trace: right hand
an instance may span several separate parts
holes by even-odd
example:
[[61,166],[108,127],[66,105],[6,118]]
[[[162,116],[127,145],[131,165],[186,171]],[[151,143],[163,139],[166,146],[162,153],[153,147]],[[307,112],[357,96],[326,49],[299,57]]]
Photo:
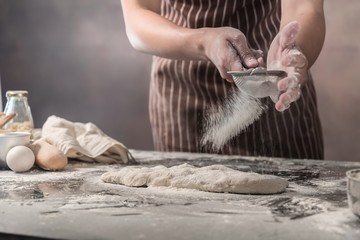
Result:
[[228,27],[221,27],[219,28],[205,28],[203,29],[205,32],[203,40],[204,51],[207,59],[214,63],[220,73],[221,77],[229,82],[233,82],[232,76],[226,72],[231,71],[240,71],[245,69],[259,67],[259,66],[264,67],[264,62],[262,56],[262,51],[258,50],[250,49],[248,46],[247,40],[244,34],[239,30],[234,28]]

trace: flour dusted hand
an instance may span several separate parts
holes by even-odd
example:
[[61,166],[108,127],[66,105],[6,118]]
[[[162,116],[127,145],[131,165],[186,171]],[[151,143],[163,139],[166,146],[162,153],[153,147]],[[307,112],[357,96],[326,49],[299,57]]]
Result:
[[204,47],[204,51],[207,58],[215,64],[222,78],[230,82],[233,82],[232,76],[226,72],[230,71],[240,71],[246,68],[254,68],[260,66],[264,66],[264,61],[262,57],[262,51],[249,48],[247,40],[244,34],[237,29],[230,27],[221,27],[217,28],[203,28],[202,40]]
[[273,194],[283,192],[288,185],[288,181],[282,178],[270,175],[262,175],[255,173],[250,173],[234,170],[221,165],[215,165],[199,168],[193,166],[188,164],[184,164],[168,168],[164,166],[157,166],[152,168],[136,166],[131,166],[123,168],[119,171],[115,172],[108,172],[102,175],[101,179],[105,182],[110,183],[122,184],[127,186],[136,187],[141,187],[145,186],[154,187],[171,187],[193,189],[211,192],[225,192],[249,194]]
[[299,99],[301,92],[301,86],[305,84],[308,79],[307,72],[308,62],[305,56],[296,45],[296,38],[300,30],[300,23],[294,21],[287,24],[278,34],[274,39],[270,47],[267,60],[268,68],[270,70],[283,70],[287,72],[288,76],[278,82],[278,88],[280,91],[284,91],[280,96],[278,101],[275,106],[278,111],[283,111],[290,107],[291,103]]

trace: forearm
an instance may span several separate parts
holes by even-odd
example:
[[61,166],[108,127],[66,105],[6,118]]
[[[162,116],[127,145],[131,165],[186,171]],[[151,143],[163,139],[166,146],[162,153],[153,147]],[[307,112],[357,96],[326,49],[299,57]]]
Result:
[[153,9],[149,9],[141,5],[142,5],[141,1],[129,0],[122,0],[122,3],[127,34],[130,42],[134,48],[142,52],[167,58],[180,59],[190,59],[194,60],[207,59],[204,53],[203,45],[201,41],[204,29],[192,29],[181,27],[166,19]]
[[221,77],[232,82],[232,78],[228,71],[240,71],[246,68],[252,68],[265,65],[260,52],[253,49],[249,49],[245,35],[238,29],[230,27],[204,28],[193,29],[179,26],[160,15],[160,10],[161,0],[121,0],[123,9],[127,35],[134,48],[143,52],[162,57],[174,59],[201,60],[211,61],[219,71]]
[[[295,20],[299,22],[301,26],[301,29],[296,41],[297,44],[306,57],[308,61],[308,69],[313,65],[320,53],[324,42],[325,34],[325,22],[323,10],[323,1],[315,0],[306,1],[290,0],[282,0],[282,13],[281,24],[280,29],[288,23]],[[291,3],[296,1],[298,3]]]

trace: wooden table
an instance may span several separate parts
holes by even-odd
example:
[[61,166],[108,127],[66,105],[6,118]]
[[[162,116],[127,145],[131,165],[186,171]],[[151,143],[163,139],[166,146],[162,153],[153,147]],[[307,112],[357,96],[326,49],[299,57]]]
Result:
[[285,193],[274,195],[246,195],[226,193],[212,193],[190,190],[159,188],[132,188],[114,184],[103,183],[99,177],[106,171],[120,169],[124,165],[111,165],[86,163],[72,160],[65,170],[60,172],[48,172],[35,168],[30,172],[19,174],[4,170],[0,172],[0,232],[5,236],[26,236],[61,239],[267,239],[360,239],[360,223],[358,218],[351,213],[347,205],[345,172],[350,169],[360,168],[360,163],[332,161],[298,160],[267,158],[258,158],[185,153],[166,153],[131,150],[139,164],[146,166],[164,165],[171,166],[187,163],[197,166],[220,164],[239,170],[278,175],[290,180],[290,184]]

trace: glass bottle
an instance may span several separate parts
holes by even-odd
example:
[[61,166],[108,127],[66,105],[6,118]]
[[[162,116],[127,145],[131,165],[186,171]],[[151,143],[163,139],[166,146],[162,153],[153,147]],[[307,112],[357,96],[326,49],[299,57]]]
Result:
[[28,103],[28,91],[7,91],[6,94],[7,101],[4,112],[7,116],[8,115],[14,112],[16,113],[16,116],[5,125],[4,128],[10,130],[18,132],[31,132],[34,127],[34,125],[30,107]]

